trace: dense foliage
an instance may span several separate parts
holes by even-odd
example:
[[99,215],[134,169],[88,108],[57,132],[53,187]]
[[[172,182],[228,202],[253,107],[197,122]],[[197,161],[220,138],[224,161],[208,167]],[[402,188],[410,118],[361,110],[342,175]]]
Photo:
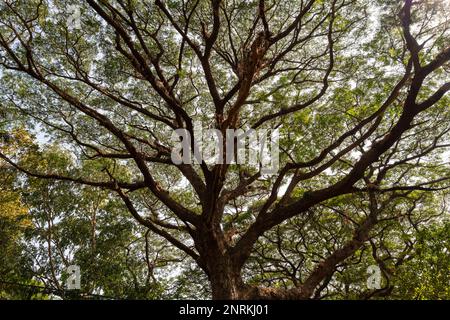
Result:
[[[373,0],[255,0],[245,1],[223,0],[116,0],[36,0],[24,1],[0,0],[0,297],[5,299],[96,298],[164,299],[189,298],[240,299],[450,299],[450,216],[448,212],[450,113],[450,4],[448,0],[399,1]],[[193,125],[197,121],[224,134],[227,129],[279,129],[279,170],[275,175],[264,174],[260,167],[245,164],[173,163],[171,133],[181,128],[198,137]],[[82,289],[73,293],[65,289],[68,265],[80,265]],[[379,287],[368,287],[369,267],[375,266],[382,272]]]

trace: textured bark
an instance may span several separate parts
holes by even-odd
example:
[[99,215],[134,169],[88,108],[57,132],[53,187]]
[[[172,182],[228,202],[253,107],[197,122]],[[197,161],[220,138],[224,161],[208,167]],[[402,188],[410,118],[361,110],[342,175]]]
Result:
[[239,272],[234,269],[231,261],[227,258],[223,256],[222,260],[217,260],[210,263],[210,271],[209,279],[211,284],[212,294],[212,298],[216,300],[228,300],[241,299],[243,298],[242,281],[240,277]]
[[200,254],[201,259],[199,263],[208,276],[210,283],[212,294],[212,298],[216,300],[232,300],[242,298],[242,282],[239,270],[228,252],[229,245],[219,225],[215,224],[214,226],[209,225],[205,225],[200,233],[201,237],[196,239],[196,246]]

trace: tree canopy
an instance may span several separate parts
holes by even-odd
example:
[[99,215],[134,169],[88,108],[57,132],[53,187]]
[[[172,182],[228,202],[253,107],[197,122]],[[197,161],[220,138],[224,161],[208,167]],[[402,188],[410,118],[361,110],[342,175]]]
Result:
[[[73,262],[81,266],[84,291],[122,298],[305,299],[450,298],[447,282],[450,276],[448,232],[450,223],[446,202],[449,182],[450,82],[450,3],[446,0],[411,1],[321,0],[280,1],[174,0],[89,0],[78,2],[62,0],[0,1],[0,107],[2,139],[0,153],[2,184],[0,192],[1,244],[7,267],[23,256],[21,279],[63,292],[64,269]],[[175,163],[172,159],[174,129],[184,129],[196,138],[195,122],[226,135],[228,129],[279,129],[279,172],[266,175],[261,168],[242,163]],[[377,265],[383,277],[379,288],[367,288],[367,267]],[[22,254],[9,254],[7,247]],[[19,274],[4,277],[8,282]]]

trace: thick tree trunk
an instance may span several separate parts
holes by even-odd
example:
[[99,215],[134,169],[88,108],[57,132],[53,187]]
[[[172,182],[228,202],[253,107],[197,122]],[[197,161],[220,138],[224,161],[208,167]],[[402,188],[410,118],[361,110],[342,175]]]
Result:
[[198,234],[202,236],[195,239],[196,247],[200,255],[200,259],[198,263],[208,276],[212,293],[213,300],[228,300],[243,299],[242,290],[243,292],[243,283],[240,273],[240,269],[234,261],[229,251],[229,244],[219,224],[214,223],[211,225],[206,223],[198,229],[201,229]]
[[210,264],[209,271],[209,278],[211,286],[212,292],[212,298],[215,300],[229,300],[242,299],[243,297],[242,291],[243,287],[242,281],[240,275],[238,271],[234,270],[233,266],[231,262],[227,257],[223,257],[222,259],[214,261]]
[[244,284],[239,270],[228,256],[223,256],[210,261],[208,269],[210,283],[212,291],[212,296],[213,300],[251,300],[249,299],[260,300],[289,299],[306,299],[310,297],[306,296],[303,296],[297,292],[272,288],[266,288],[253,286]]

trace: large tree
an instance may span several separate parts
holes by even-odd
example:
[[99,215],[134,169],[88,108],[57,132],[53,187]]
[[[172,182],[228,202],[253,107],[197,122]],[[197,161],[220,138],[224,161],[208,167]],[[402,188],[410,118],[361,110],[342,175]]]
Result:
[[[369,243],[373,246],[374,261],[385,247],[382,237],[375,241],[374,231],[388,221],[391,226],[430,204],[430,197],[416,195],[446,189],[450,175],[443,156],[449,136],[449,89],[450,34],[448,1],[320,0],[281,1],[186,0],[180,1],[87,0],[81,3],[61,0],[5,1],[0,6],[0,51],[2,108],[19,110],[28,126],[41,132],[41,139],[59,143],[72,154],[79,166],[103,158],[107,161],[93,174],[92,170],[63,170],[25,165],[17,156],[1,153],[1,158],[15,168],[35,178],[61,180],[108,190],[122,200],[130,214],[141,224],[192,258],[207,276],[214,299],[281,298],[309,298],[320,295],[338,269]],[[227,129],[280,128],[280,171],[275,175],[264,175],[260,169],[241,164],[175,164],[171,159],[171,132],[177,129],[187,129],[195,139],[194,121],[201,121],[206,127],[218,129],[225,135]],[[262,267],[275,256],[266,252],[272,244],[289,266],[291,282],[283,287],[268,280],[270,272],[259,278],[245,271],[255,263]],[[303,251],[326,239],[325,246],[310,259],[305,259]],[[64,10],[76,4],[81,15],[78,26],[76,10]],[[341,222],[326,220],[331,217],[345,217]]]

